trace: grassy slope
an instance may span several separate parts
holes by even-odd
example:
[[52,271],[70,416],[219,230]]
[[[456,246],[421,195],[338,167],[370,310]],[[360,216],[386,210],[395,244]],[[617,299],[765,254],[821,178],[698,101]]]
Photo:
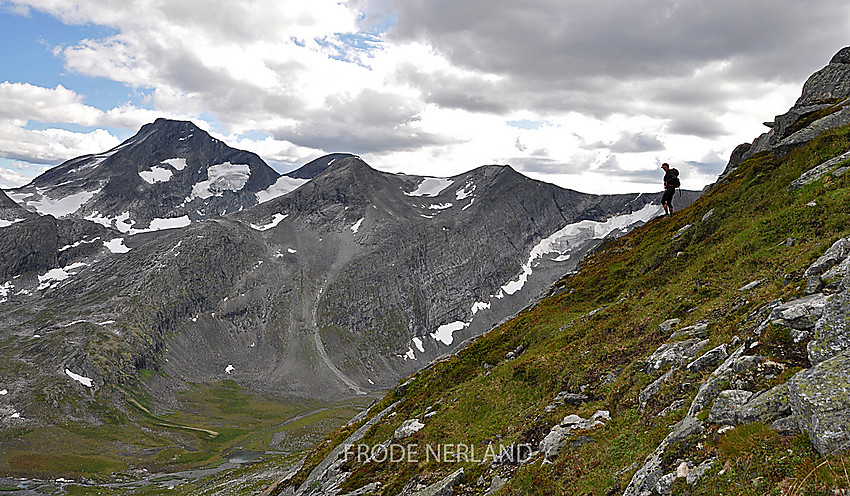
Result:
[[[691,399],[710,371],[700,374],[677,373],[641,413],[637,394],[656,377],[642,373],[643,360],[669,337],[657,330],[658,324],[669,318],[682,318],[682,326],[709,319],[709,349],[738,337],[752,341],[757,319],[751,313],[770,300],[801,296],[803,270],[837,239],[849,233],[850,191],[847,177],[821,181],[790,194],[786,187],[804,171],[850,149],[850,127],[826,132],[815,141],[779,160],[765,153],[748,160],[723,184],[671,219],[657,219],[588,257],[579,273],[560,282],[569,289],[545,300],[482,337],[451,358],[423,370],[403,392],[392,391],[373,412],[403,397],[396,415],[377,423],[363,441],[371,445],[383,443],[405,419],[420,418],[431,408],[438,413],[425,421],[426,426],[407,441],[424,447],[456,443],[473,445],[480,455],[489,443],[537,442],[566,415],[575,413],[586,418],[598,409],[610,409],[612,420],[590,434],[595,441],[579,447],[565,447],[554,464],[498,469],[511,479],[502,494],[620,494],[644,459],[669,432],[669,427],[684,416]],[[677,480],[675,489],[693,494],[830,494],[828,488],[849,486],[842,459],[822,459],[804,436],[787,439],[756,423],[719,436],[711,427],[702,438],[683,441],[665,459],[670,471],[678,458],[698,461],[718,456],[719,462],[696,489]],[[488,483],[492,474],[486,464],[423,462],[414,463],[374,463],[352,466],[353,475],[342,489],[350,490],[376,480],[383,482],[383,494],[394,495],[414,476],[427,484],[463,466],[467,475],[466,493],[480,494],[485,488],[474,483],[483,474]],[[772,330],[753,351],[779,362],[774,375],[751,377],[751,386],[761,388],[778,384],[805,365],[804,345],[790,346],[787,332]],[[587,393],[593,400],[580,406],[559,406],[552,414],[543,411],[562,390]],[[333,444],[327,441],[317,448],[296,480],[300,480]],[[685,406],[660,418],[657,414],[677,398],[685,400]],[[750,292],[738,292],[738,288],[759,278],[765,281]],[[521,344],[526,349],[517,359],[505,360],[505,355]],[[674,241],[673,236],[688,223],[693,226]],[[793,247],[784,246],[788,237],[798,240]],[[793,277],[791,285],[782,283],[785,273]],[[346,433],[340,431],[332,438],[341,440]],[[483,364],[496,365],[489,374]]]

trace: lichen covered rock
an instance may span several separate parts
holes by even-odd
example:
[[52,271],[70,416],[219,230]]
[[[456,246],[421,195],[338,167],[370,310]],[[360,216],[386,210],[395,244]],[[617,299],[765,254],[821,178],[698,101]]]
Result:
[[815,448],[822,454],[834,453],[850,446],[850,353],[843,353],[820,363],[813,367],[797,373],[788,383],[790,401],[793,414],[802,430],[807,433]]

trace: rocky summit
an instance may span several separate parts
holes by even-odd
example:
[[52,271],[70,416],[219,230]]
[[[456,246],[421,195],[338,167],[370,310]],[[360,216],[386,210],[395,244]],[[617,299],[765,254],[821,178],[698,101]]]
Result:
[[142,127],[137,134],[115,148],[102,153],[74,158],[42,174],[25,187],[8,191],[11,197],[32,211],[56,217],[84,218],[127,233],[132,233],[184,226],[193,221],[223,215],[256,205],[261,198],[283,193],[275,185],[280,176],[256,154],[232,148],[189,122],[159,119]]

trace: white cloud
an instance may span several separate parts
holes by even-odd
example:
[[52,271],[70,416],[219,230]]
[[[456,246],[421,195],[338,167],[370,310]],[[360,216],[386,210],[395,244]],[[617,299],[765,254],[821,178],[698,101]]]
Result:
[[[27,122],[64,123],[77,126],[135,129],[161,116],[191,120],[226,137],[230,144],[255,152],[280,169],[291,169],[325,152],[354,152],[381,169],[435,175],[452,175],[486,163],[511,163],[522,172],[565,186],[597,192],[658,189],[654,175],[658,160],[681,164],[694,188],[714,179],[711,175],[739,142],[750,141],[764,130],[760,123],[787,109],[798,95],[803,81],[846,42],[850,4],[829,0],[816,8],[791,0],[719,0],[710,4],[661,0],[584,3],[555,0],[460,2],[449,0],[250,0],[212,9],[206,1],[157,2],[46,0],[13,0],[2,4],[21,13],[34,8],[70,24],[108,25],[113,34],[57,46],[53,50],[70,72],[119,82],[150,96],[151,110],[117,102],[109,109],[86,105],[83,95],[60,86],[50,89],[16,82],[0,85],[0,98],[11,103],[0,109],[0,129],[12,133],[0,139],[0,156],[47,164],[102,150],[115,139],[108,133],[28,129]],[[508,124],[519,119],[544,123],[527,129]]]

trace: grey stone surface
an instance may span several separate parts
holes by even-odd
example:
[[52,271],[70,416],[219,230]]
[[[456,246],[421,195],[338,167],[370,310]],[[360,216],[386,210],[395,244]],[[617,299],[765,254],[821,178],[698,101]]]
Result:
[[695,338],[682,341],[662,344],[646,361],[644,367],[644,371],[648,374],[653,374],[669,366],[683,363],[686,360],[696,355],[704,346],[708,344],[708,340],[700,340]]
[[813,328],[822,315],[828,299],[822,294],[815,294],[787,302],[773,309],[769,316],[770,323],[782,325],[799,330],[807,330]]
[[589,419],[585,419],[575,414],[566,416],[559,424],[553,427],[540,443],[538,450],[543,455],[546,460],[551,460],[557,457],[560,450],[569,441],[568,437],[572,432],[588,430],[604,426],[604,421],[610,420],[610,412],[603,410],[597,410]]
[[825,253],[809,266],[804,273],[804,277],[809,277],[815,275],[820,275],[841,262],[850,254],[850,237],[846,237],[837,240],[827,249]]
[[460,468],[440,481],[414,493],[409,496],[452,496],[454,493],[454,487],[465,479],[464,469]]
[[850,349],[850,327],[848,323],[850,319],[850,291],[844,290],[831,297],[825,306],[821,317],[814,326],[813,337],[807,346],[809,360],[813,364],[817,364]]
[[821,454],[830,454],[847,448],[850,444],[850,353],[843,353],[796,374],[788,382],[789,394],[793,415],[801,429],[807,434],[815,447]]
[[489,496],[495,494],[505,486],[508,480],[504,479],[497,474],[495,474],[488,489],[485,493],[485,496]]
[[676,424],[668,435],[661,443],[646,459],[643,465],[637,470],[622,496],[643,496],[657,490],[656,486],[664,475],[661,470],[662,458],[664,453],[668,447],[681,441],[692,435],[701,433],[704,429],[702,422],[692,416],[687,416]]
[[789,416],[777,419],[770,424],[770,427],[780,433],[780,434],[789,436],[798,435],[801,431],[796,417],[790,414]]
[[724,384],[736,373],[735,368],[741,366],[749,366],[753,364],[748,360],[739,361],[744,351],[745,345],[741,345],[719,366],[715,369],[706,381],[701,385],[690,406],[687,415],[692,418],[700,411],[708,406],[724,388]]
[[712,458],[703,462],[692,470],[690,470],[686,477],[687,484],[692,485],[697,484],[699,481],[705,474],[714,464],[716,462],[716,458]]
[[669,333],[680,323],[680,319],[676,318],[666,320],[659,325],[658,328],[662,333]]
[[686,367],[689,372],[699,372],[707,369],[716,367],[728,357],[727,345],[725,343],[712,349],[686,365]]
[[730,425],[736,424],[736,416],[740,408],[752,397],[753,393],[749,391],[741,390],[725,390],[720,392],[711,409],[709,414],[708,421],[712,423]]
[[417,419],[410,419],[405,421],[398,427],[394,433],[393,438],[397,440],[405,439],[411,436],[423,428],[424,424]]
[[661,388],[671,377],[676,368],[670,368],[667,372],[645,387],[639,394],[639,399],[640,411],[644,410],[648,402]]
[[737,408],[735,412],[735,423],[744,424],[758,422],[770,423],[780,418],[785,417],[791,414],[791,407],[787,383],[778,385],[771,389],[757,394],[753,396],[743,405]]
[[692,326],[688,326],[677,330],[672,333],[670,337],[671,340],[694,338],[705,339],[708,335],[708,322],[699,322]]
[[850,150],[838,156],[828,160],[821,164],[803,173],[799,178],[792,181],[788,189],[791,191],[798,189],[805,185],[810,184],[820,179],[824,176],[833,172],[850,160]]

